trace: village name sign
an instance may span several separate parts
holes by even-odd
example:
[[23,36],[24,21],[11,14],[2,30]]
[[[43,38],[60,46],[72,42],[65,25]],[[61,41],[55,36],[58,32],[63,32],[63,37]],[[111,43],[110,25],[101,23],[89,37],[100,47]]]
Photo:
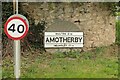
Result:
[[83,32],[45,32],[44,41],[44,47],[47,48],[57,48],[62,47],[60,48],[65,47],[69,47],[67,48],[72,47],[83,47]]

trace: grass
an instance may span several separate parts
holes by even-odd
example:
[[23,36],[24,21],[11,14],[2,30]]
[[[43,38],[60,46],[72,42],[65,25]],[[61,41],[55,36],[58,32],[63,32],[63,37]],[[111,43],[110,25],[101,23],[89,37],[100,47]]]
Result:
[[[35,56],[35,53],[34,55],[30,55],[25,57],[22,57],[21,74],[21,78],[117,78],[118,72],[118,65],[117,50],[113,51],[109,51],[114,47],[100,47],[96,49],[88,52],[85,52],[81,53],[77,51],[73,51],[66,53],[60,53],[60,52],[52,54],[47,53],[41,54]],[[3,61],[3,78],[14,78],[13,69],[13,61],[11,57],[6,57]]]
[[0,65],[0,79],[2,79],[2,67]]

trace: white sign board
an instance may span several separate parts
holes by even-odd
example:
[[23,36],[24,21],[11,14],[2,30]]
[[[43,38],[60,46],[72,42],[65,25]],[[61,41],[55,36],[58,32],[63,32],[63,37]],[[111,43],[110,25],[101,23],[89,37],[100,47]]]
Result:
[[44,47],[47,48],[62,48],[67,47],[65,48],[69,47],[67,48],[74,47],[83,47],[83,32],[45,32],[44,35]]

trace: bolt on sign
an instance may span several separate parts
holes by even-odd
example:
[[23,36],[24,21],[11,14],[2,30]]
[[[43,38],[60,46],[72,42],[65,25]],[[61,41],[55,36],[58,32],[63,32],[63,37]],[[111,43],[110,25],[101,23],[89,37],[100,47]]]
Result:
[[74,47],[83,47],[83,32],[45,32],[44,35],[44,47],[47,48],[58,48],[67,47],[65,48],[69,47],[67,48]]

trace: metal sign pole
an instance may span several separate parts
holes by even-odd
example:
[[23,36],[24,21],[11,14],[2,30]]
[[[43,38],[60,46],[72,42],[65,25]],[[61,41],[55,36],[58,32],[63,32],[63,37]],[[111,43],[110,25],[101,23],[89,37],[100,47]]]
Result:
[[[14,72],[16,79],[17,80],[19,79],[20,75],[20,55],[21,57],[20,52],[20,40],[14,40]],[[18,13],[18,0],[15,0],[15,4],[16,8],[15,7],[14,13],[15,11],[17,15]]]
[[14,64],[15,62],[14,67],[14,73],[17,80],[20,76],[20,40],[14,40]]

